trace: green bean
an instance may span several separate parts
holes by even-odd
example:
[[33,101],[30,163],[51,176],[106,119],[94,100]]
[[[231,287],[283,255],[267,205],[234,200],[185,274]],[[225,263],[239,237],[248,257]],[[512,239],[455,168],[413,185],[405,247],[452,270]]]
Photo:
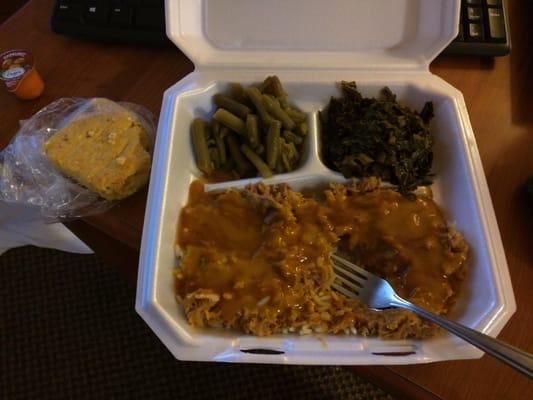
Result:
[[291,150],[283,138],[279,138],[280,154],[280,158],[282,162],[282,164],[287,171],[291,171],[293,169],[291,161],[292,157]]
[[288,100],[288,96],[284,89],[278,76],[275,75],[273,76],[266,78],[271,80],[271,86],[273,94],[277,97],[280,103],[280,104],[283,108],[287,108],[289,107]]
[[281,158],[280,156],[277,161],[275,171],[276,169],[276,173],[281,173],[285,172]]
[[282,152],[281,155],[282,164],[284,167],[286,171],[290,171],[293,169],[289,160],[289,159],[288,155],[284,152]]
[[283,126],[287,129],[291,130],[295,127],[295,123],[292,120],[279,105],[267,96],[263,95],[263,102],[268,112],[276,119],[282,122]]
[[252,148],[257,148],[260,143],[259,130],[258,117],[253,114],[248,114],[246,120],[246,126],[247,136],[249,143]]
[[244,157],[240,150],[238,142],[236,138],[233,134],[227,135],[227,142],[230,154],[231,154],[232,158],[236,165],[237,171],[241,177],[242,176],[246,175],[252,168],[251,164],[248,161],[246,157]]
[[251,113],[251,109],[245,105],[227,96],[220,94],[216,94],[213,98],[214,103],[221,108],[225,109],[229,111],[239,117],[245,119],[248,114]]
[[266,77],[263,82],[259,85],[259,89],[261,93],[271,93],[271,81],[269,78],[271,77]]
[[266,147],[266,151],[267,155],[266,157],[269,168],[275,168],[277,160],[279,156],[279,142],[281,125],[280,121],[273,120],[270,126],[267,134]]
[[206,130],[206,142],[209,149],[212,147],[216,146],[215,135],[214,137],[215,131],[219,130],[220,124],[216,121],[212,119],[207,123]]
[[281,107],[278,99],[274,96],[270,94],[264,94],[262,95],[267,97],[267,98],[271,100],[277,105]]
[[296,126],[296,132],[301,136],[306,136],[308,133],[308,127],[306,122],[302,122]]
[[[222,136],[223,132],[223,131],[228,132],[228,130],[225,126],[220,129],[214,133],[215,140],[219,158],[220,164],[225,164],[227,160],[226,153],[226,147],[224,141],[224,136],[228,134],[227,133]],[[212,120],[215,121],[216,123],[216,120]]]
[[284,110],[294,122],[297,123],[305,122],[307,119],[306,114],[296,109],[292,108],[288,108]]
[[246,99],[246,95],[244,93],[244,89],[240,83],[236,82],[231,82],[227,91],[228,96],[237,101],[241,103],[244,103]]
[[206,122],[199,118],[194,118],[192,125],[192,136],[194,148],[196,155],[196,159],[198,167],[202,171],[208,175],[212,172],[213,167],[211,161],[206,139]]
[[230,83],[229,88],[226,94],[227,96],[236,101],[244,105],[249,108],[252,105],[246,96],[245,92],[244,94],[244,89],[240,83]]
[[238,117],[223,108],[219,108],[213,116],[213,118],[230,129],[236,132],[241,135],[246,135],[246,125],[244,121]]
[[287,143],[283,138],[280,138],[280,150],[281,158],[284,168],[288,170],[293,170],[298,162],[298,152],[295,146],[292,142]]
[[249,87],[245,89],[245,93],[254,105],[263,123],[270,125],[273,119],[268,113],[263,103],[262,96],[261,92],[255,87]]
[[209,151],[210,159],[213,165],[213,167],[215,170],[219,168],[221,164],[220,161],[219,154],[217,148],[213,147],[211,147],[207,150]]
[[216,133],[220,130],[220,123],[217,121],[213,119],[211,119],[208,124],[211,136],[214,137]]
[[263,155],[265,151],[265,146],[264,148],[263,144],[259,144],[255,150],[257,154],[262,155]]
[[256,153],[245,144],[241,145],[241,150],[248,159],[256,168],[263,178],[267,178],[272,176],[273,174],[272,170],[268,166]]
[[295,143],[290,142],[288,143],[287,144],[287,148],[289,149],[291,156],[292,159],[296,162],[298,161],[300,157],[299,153],[294,144]]
[[221,125],[219,132],[219,134],[221,138],[225,138],[227,135],[231,134],[231,131],[225,126]]
[[289,156],[289,160],[290,158],[290,150],[287,146],[285,141],[281,136],[278,140],[279,145],[280,149],[280,154],[284,153]]
[[302,144],[303,140],[302,137],[299,136],[290,131],[286,130],[283,131],[283,136],[287,141],[296,144],[294,145],[298,145]]

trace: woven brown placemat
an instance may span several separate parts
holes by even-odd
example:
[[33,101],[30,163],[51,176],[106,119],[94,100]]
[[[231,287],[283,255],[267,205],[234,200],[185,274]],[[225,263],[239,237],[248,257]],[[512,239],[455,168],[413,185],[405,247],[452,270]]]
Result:
[[116,270],[105,265],[95,255],[77,255],[32,247],[25,247],[9,251],[0,257],[0,399],[270,399],[393,399],[390,395],[350,371],[337,367],[282,366],[180,362],[174,359],[157,338],[134,311],[135,289],[123,281]]

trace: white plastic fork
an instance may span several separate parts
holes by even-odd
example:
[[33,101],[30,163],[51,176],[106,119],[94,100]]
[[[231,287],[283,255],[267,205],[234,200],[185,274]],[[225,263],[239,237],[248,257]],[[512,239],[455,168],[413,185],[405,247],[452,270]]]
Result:
[[349,298],[358,299],[367,304],[370,308],[379,309],[394,307],[410,310],[440,326],[480,349],[513,367],[530,378],[533,378],[533,355],[493,338],[433,313],[401,298],[387,281],[346,260],[332,253],[331,258],[334,271],[336,275],[336,279],[331,287]]

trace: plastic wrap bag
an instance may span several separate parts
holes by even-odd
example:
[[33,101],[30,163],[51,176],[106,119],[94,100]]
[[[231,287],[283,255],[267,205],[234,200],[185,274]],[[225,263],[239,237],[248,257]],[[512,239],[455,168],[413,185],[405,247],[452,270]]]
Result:
[[124,102],[116,103],[106,99],[96,98],[61,98],[42,109],[29,119],[22,122],[21,127],[11,142],[0,154],[0,201],[29,205],[39,207],[45,221],[53,222],[91,215],[104,212],[117,202],[108,201],[64,175],[54,167],[45,154],[43,146],[48,139],[69,122],[95,114],[127,110],[137,116],[153,141],[156,128],[154,118],[151,112],[142,106]]

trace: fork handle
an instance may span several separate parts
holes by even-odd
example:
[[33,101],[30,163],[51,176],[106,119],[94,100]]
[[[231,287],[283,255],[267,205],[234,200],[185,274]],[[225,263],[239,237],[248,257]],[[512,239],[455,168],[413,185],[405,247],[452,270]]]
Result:
[[425,318],[433,322],[487,353],[506,363],[530,378],[533,378],[533,355],[519,349],[515,347],[457,323],[422,308],[397,296],[391,302],[391,306],[403,308],[412,311]]

